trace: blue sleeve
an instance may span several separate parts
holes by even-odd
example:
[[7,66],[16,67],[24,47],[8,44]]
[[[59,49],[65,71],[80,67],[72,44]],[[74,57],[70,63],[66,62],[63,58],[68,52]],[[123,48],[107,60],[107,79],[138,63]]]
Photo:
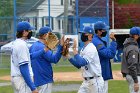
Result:
[[88,62],[78,54],[77,53],[74,57],[74,58],[73,60],[72,58],[68,60],[72,63],[70,64],[73,64],[75,67],[80,68],[82,66],[84,66],[88,64]]
[[41,50],[34,52],[31,53],[31,50],[30,53],[30,58],[33,59],[39,56],[44,54],[45,52],[44,48],[43,50],[42,48]]
[[114,41],[113,40],[110,44],[110,46],[108,48],[103,45],[99,45],[101,44],[97,45],[97,49],[100,56],[107,58],[110,58],[111,59],[112,57],[113,59],[116,53],[117,43]]
[[48,61],[52,63],[53,63],[57,64],[55,63],[59,62],[60,59],[62,54],[61,55],[62,49],[63,49],[61,45],[58,45],[58,47],[56,53],[54,55],[53,52],[50,50],[49,50],[44,54],[44,58]]
[[28,64],[22,64],[24,65],[20,65],[19,69],[20,67],[20,71],[26,83],[29,87],[31,90],[32,91],[36,89],[36,88],[33,82],[32,81],[31,77],[30,76],[29,71]]
[[70,58],[69,60],[71,64],[75,66],[75,67],[79,69],[80,68],[82,67],[78,65],[80,64],[77,64],[75,59],[74,58]]

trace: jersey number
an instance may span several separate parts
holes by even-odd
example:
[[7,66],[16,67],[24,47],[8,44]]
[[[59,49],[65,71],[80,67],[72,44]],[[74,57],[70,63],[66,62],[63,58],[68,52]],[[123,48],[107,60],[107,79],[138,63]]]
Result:
[[88,70],[88,68],[89,67],[85,66],[85,70]]

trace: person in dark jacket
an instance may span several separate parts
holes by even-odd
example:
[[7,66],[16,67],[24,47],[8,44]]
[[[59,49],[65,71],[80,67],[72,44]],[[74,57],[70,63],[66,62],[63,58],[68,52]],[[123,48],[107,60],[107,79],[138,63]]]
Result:
[[130,30],[130,37],[125,39],[127,40],[124,41],[124,46],[122,60],[122,66],[121,71],[123,75],[126,79],[129,85],[129,89],[130,93],[140,93],[139,89],[140,85],[140,55],[137,41],[140,36],[139,37],[140,33],[140,28],[138,27],[132,27]]
[[105,82],[104,84],[104,88],[105,92],[103,93],[108,93],[108,81],[109,79],[113,79],[111,66],[110,59],[114,58],[114,57],[116,53],[117,44],[116,42],[116,38],[115,38],[113,33],[110,34],[110,39],[113,41],[111,42],[109,47],[107,47],[107,42],[102,39],[102,37],[105,37],[107,33],[108,27],[104,22],[100,21],[99,21],[95,23],[94,26],[95,34],[92,40],[93,43],[96,47],[99,55],[102,71],[102,75]]

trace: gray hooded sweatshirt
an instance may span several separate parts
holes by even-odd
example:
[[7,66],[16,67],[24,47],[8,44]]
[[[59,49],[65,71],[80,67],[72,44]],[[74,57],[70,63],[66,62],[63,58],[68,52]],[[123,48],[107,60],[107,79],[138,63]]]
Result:
[[122,60],[122,64],[121,71],[124,77],[128,74],[129,75],[131,75],[135,83],[139,83],[138,82],[137,76],[140,76],[140,61],[139,63],[140,59],[140,55],[139,51],[138,44],[135,40],[134,42],[134,39],[130,37],[131,38],[127,38],[124,42],[124,46]]

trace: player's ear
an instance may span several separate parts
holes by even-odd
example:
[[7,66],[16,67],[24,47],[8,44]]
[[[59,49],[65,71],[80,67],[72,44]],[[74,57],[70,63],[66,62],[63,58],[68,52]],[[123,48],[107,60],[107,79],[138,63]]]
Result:
[[93,37],[93,34],[89,34],[90,37]]
[[92,40],[93,34],[89,34],[88,36],[88,40]]

